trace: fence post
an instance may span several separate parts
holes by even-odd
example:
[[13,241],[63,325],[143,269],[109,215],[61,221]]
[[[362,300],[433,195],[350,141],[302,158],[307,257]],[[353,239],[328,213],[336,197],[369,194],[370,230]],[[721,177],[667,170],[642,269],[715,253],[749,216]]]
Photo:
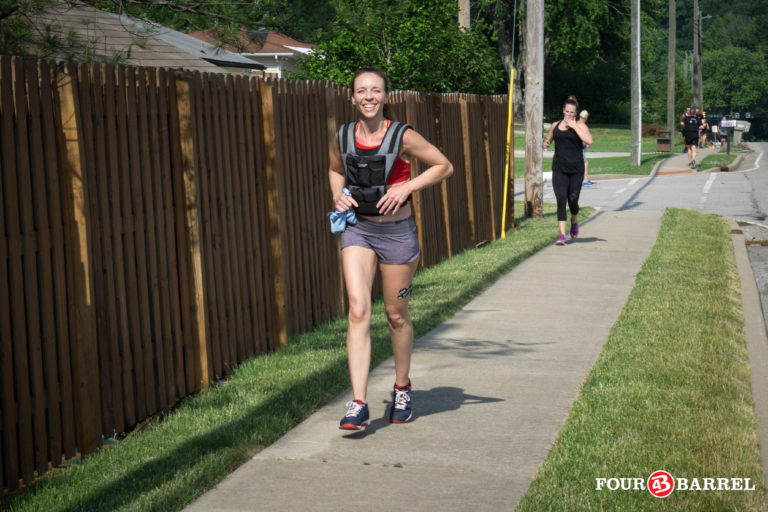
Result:
[[[417,235],[420,247],[424,247],[423,236],[423,223],[422,216],[421,193],[417,191],[412,194],[412,210],[415,224],[417,228]],[[416,106],[416,94],[410,91],[401,93],[404,97],[404,101],[406,108],[406,121],[409,125],[413,126],[417,125],[416,120],[418,117]],[[421,172],[419,160],[414,160],[411,169],[411,178],[415,178]],[[423,269],[424,265],[423,251],[422,255],[419,259],[418,269]]]
[[489,114],[490,102],[489,97],[485,96],[480,98],[479,107],[481,108],[483,137],[486,167],[487,183],[487,196],[489,200],[489,209],[491,220],[491,235],[493,240],[496,240],[496,231],[495,204],[493,190],[493,178],[491,157],[489,137]]
[[273,300],[270,306],[272,319],[273,337],[280,347],[286,347],[287,341],[286,301],[284,286],[284,273],[280,223],[279,183],[276,160],[276,135],[274,113],[274,87],[259,80],[258,85],[262,105],[263,141],[265,165],[267,208],[267,231],[270,247],[269,257],[270,265],[271,289]]
[[[503,185],[507,188],[507,196],[509,199],[506,215],[506,221],[505,223],[508,229],[515,228],[514,215],[514,200],[515,170],[514,153],[515,149],[514,138],[514,108],[510,109],[508,114],[509,118],[508,121],[510,128],[510,132],[509,151],[507,156],[509,169],[510,169],[508,182]],[[511,92],[509,101],[512,101]]]
[[176,100],[184,189],[184,204],[180,205],[186,211],[187,258],[189,262],[191,294],[190,301],[192,312],[192,334],[199,363],[199,382],[204,389],[210,386],[211,367],[210,350],[207,333],[208,324],[205,303],[205,295],[201,246],[201,207],[199,193],[200,178],[195,163],[194,141],[192,119],[190,85],[188,80],[182,73],[177,73],[175,77]]
[[463,147],[465,174],[465,179],[467,198],[468,224],[470,239],[473,245],[477,243],[475,223],[475,218],[474,199],[473,195],[471,145],[470,139],[471,133],[469,121],[468,105],[466,95],[462,94],[459,98],[460,99],[462,130]]
[[[450,259],[452,256],[449,198],[447,180],[442,180],[440,184],[440,201],[443,221],[442,226],[446,242],[447,255]],[[434,144],[443,152],[445,151],[442,135],[441,112],[442,114],[442,100],[443,96],[439,94],[430,94],[432,101],[435,130],[435,140]]]
[[93,281],[93,270],[90,259],[88,232],[88,193],[84,177],[85,167],[80,149],[79,128],[81,124],[78,91],[73,82],[77,76],[76,65],[71,62],[66,65],[66,73],[59,74],[58,91],[59,99],[60,129],[63,142],[62,167],[66,199],[66,231],[69,272],[70,276],[70,308],[71,344],[77,418],[77,442],[80,453],[84,455],[93,452],[101,446],[101,409],[97,336]]
[[[338,125],[336,104],[338,93],[338,87],[329,82],[325,82],[325,88],[327,119],[326,123],[327,129],[327,150],[329,155],[336,143],[336,136]],[[345,310],[344,296],[345,288],[342,261],[340,256],[340,236],[335,237],[337,249],[336,258],[338,270],[338,293],[335,301],[333,315],[343,315]]]

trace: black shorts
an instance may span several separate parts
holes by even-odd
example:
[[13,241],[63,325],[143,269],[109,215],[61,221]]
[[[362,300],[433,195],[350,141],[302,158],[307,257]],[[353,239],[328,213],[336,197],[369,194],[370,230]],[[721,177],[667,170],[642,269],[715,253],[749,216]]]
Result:
[[686,146],[697,145],[698,143],[699,138],[698,137],[698,133],[684,133],[685,144]]

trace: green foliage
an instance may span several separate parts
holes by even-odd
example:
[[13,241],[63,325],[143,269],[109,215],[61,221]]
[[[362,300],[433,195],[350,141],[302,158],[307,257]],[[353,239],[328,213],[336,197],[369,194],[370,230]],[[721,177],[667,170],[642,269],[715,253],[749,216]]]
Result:
[[389,76],[392,88],[432,92],[463,92],[485,94],[497,92],[503,85],[503,70],[495,50],[479,27],[465,31],[459,30],[457,4],[440,0],[416,0],[409,2],[377,2],[370,0],[354,0],[337,4],[337,15],[326,31],[321,32],[317,50],[299,62],[299,71],[292,76],[299,79],[326,79],[347,86],[355,70],[363,66],[376,66],[382,68]]
[[760,109],[768,115],[768,68],[764,55],[747,49],[728,46],[724,48],[706,51],[703,56],[703,67],[707,70],[707,78],[704,82],[704,94],[707,104],[726,113],[733,111],[747,111]]
[[33,18],[54,4],[54,0],[24,0],[20,1],[8,0],[0,0],[0,55],[27,55],[31,53],[30,43],[38,48],[45,43],[52,44],[54,41],[48,41],[49,37],[45,32],[41,34],[36,33]]

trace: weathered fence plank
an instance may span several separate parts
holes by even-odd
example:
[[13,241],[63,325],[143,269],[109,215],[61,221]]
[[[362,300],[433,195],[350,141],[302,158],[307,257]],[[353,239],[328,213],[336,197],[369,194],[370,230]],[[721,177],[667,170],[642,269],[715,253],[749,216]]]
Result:
[[193,315],[192,328],[197,350],[196,354],[199,380],[200,385],[207,388],[210,384],[211,372],[209,356],[205,302],[205,291],[203,281],[203,267],[201,255],[200,200],[198,193],[200,178],[194,155],[194,144],[189,82],[185,77],[177,76],[175,81],[176,97],[176,112],[178,116],[179,137],[184,181],[184,202],[181,206],[186,213],[187,256],[190,263],[191,304]]
[[77,71],[71,62],[66,68],[66,74],[60,76],[59,85],[61,130],[65,142],[63,166],[67,217],[67,240],[69,273],[72,278],[69,283],[71,312],[70,317],[72,337],[71,342],[74,386],[78,428],[77,433],[78,448],[81,454],[86,455],[96,450],[101,444],[100,421],[96,422],[92,419],[101,417],[99,380],[98,375],[97,343],[92,268],[89,252],[87,208],[88,194],[83,178],[84,168],[79,141],[79,117],[76,81]]

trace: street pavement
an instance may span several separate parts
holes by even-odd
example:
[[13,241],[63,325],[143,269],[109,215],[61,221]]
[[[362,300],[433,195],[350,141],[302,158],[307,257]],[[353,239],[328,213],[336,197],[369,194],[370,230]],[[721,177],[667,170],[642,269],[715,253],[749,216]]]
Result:
[[[556,437],[583,380],[594,363],[633,286],[635,277],[653,247],[665,207],[690,208],[726,216],[731,221],[735,255],[743,287],[745,322],[762,446],[768,446],[768,401],[759,387],[768,388],[768,346],[759,293],[766,294],[752,270],[766,265],[766,253],[749,254],[747,243],[762,237],[759,217],[767,210],[768,171],[755,152],[739,164],[756,169],[680,173],[675,159],[657,167],[653,176],[612,179],[591,176],[598,186],[582,191],[581,202],[599,210],[581,226],[580,238],[564,247],[548,246],[516,267],[442,325],[415,342],[411,377],[414,387],[414,421],[399,426],[388,423],[387,412],[394,376],[391,358],[371,371],[368,397],[373,423],[364,433],[346,434],[336,428],[352,392],[347,390],[238,469],[217,486],[187,507],[186,511],[336,510],[362,507],[367,510],[421,510],[425,511],[512,510],[528,487]],[[551,186],[545,183],[545,201],[552,201]]]

